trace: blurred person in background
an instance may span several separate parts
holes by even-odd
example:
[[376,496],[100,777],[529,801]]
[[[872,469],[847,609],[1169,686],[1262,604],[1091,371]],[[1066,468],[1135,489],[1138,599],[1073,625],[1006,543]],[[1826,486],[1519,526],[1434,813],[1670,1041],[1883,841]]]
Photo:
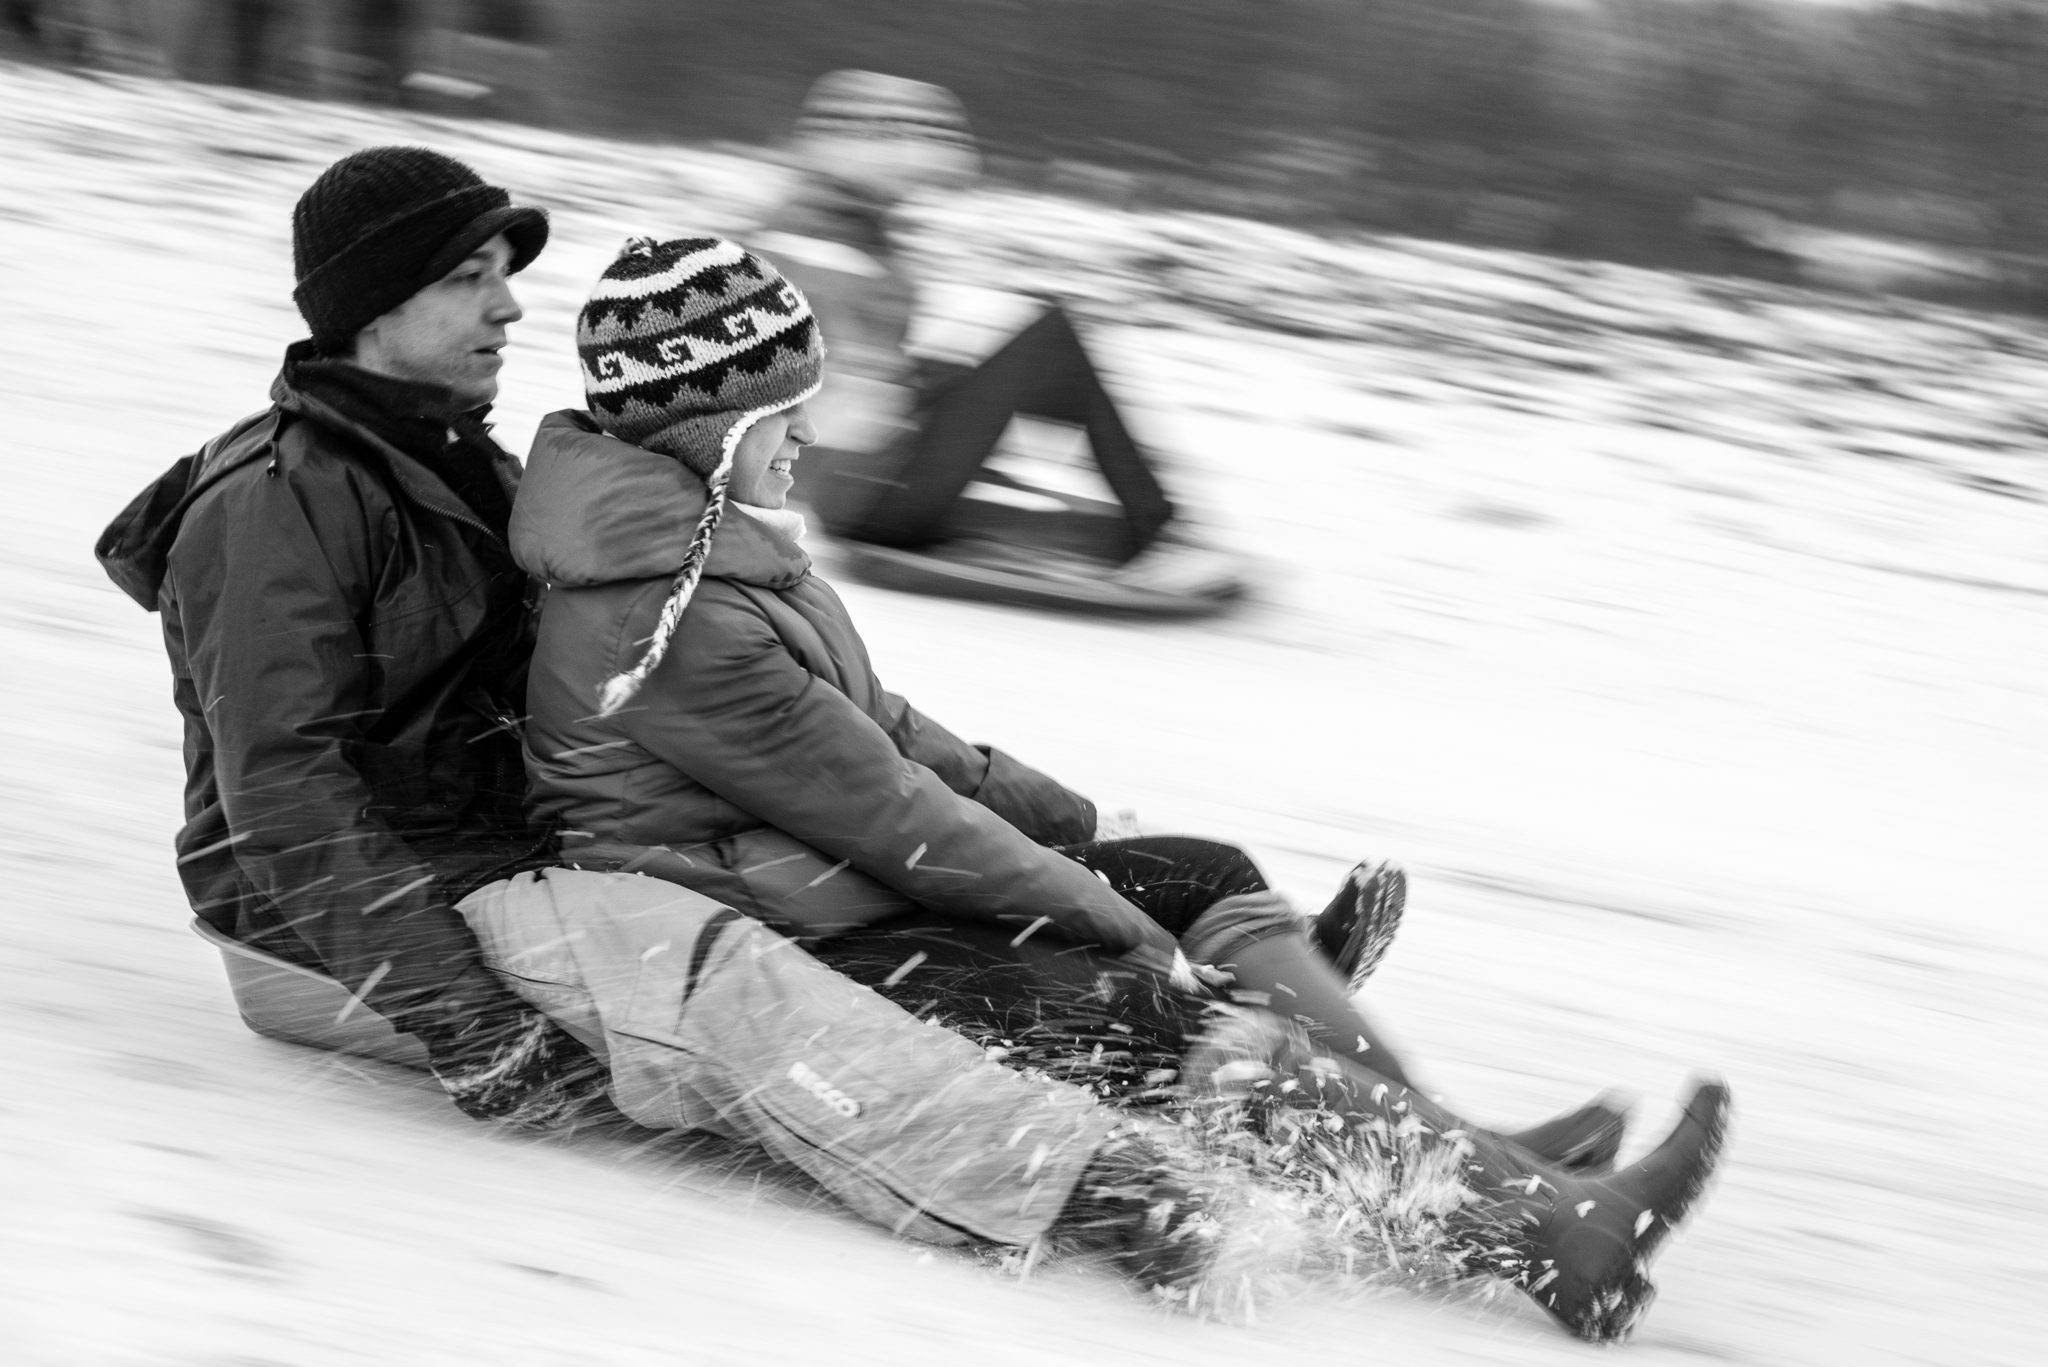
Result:
[[[1080,1079],[1121,1100],[1205,1103],[1223,1084],[1241,1085],[1247,1116],[1268,1134],[1299,1134],[1302,1109],[1315,1115],[1308,1151],[1334,1181],[1361,1160],[1423,1199],[1464,1268],[1513,1281],[1580,1336],[1604,1342],[1624,1335],[1650,1301],[1644,1263],[1694,1202],[1713,1167],[1727,1118],[1725,1088],[1698,1086],[1678,1127],[1647,1159],[1615,1172],[1621,1116],[1599,1104],[1515,1137],[1481,1131],[1412,1089],[1406,1070],[1350,998],[1391,937],[1405,893],[1399,869],[1364,863],[1313,922],[1297,913],[1234,846],[1182,838],[1098,839],[1094,804],[998,749],[967,744],[880,683],[852,617],[803,551],[804,518],[788,506],[801,450],[820,436],[807,406],[821,387],[815,328],[805,296],[763,259],[722,239],[631,240],[586,301],[576,331],[588,407],[543,419],[511,516],[511,549],[525,570],[549,584],[527,689],[526,755],[537,811],[563,831],[563,857],[582,869],[651,874],[807,943],[814,958],[953,1025],[1023,1069]],[[1213,1033],[1205,987],[1228,986],[1245,1019],[1273,1027],[1239,1049]],[[1196,1088],[1170,1094],[1160,1085],[1185,1063]]]
[[[423,148],[377,147],[341,159],[304,192],[293,215],[295,298],[312,336],[288,348],[268,406],[175,465],[117,517],[95,549],[112,578],[145,608],[160,611],[186,741],[186,818],[176,861],[194,911],[224,936],[332,978],[426,1050],[434,1076],[468,1116],[512,1126],[555,1129],[616,1113],[657,1129],[704,1130],[754,1144],[805,1172],[867,1219],[932,1242],[1069,1240],[1104,1251],[1149,1285],[1198,1274],[1211,1225],[1199,1196],[1171,1179],[1159,1144],[1074,1086],[1023,1077],[964,1040],[831,971],[755,920],[667,881],[564,865],[552,830],[527,818],[519,717],[534,640],[536,591],[507,546],[520,466],[492,440],[487,422],[509,327],[523,316],[509,283],[546,245],[549,221],[452,159]],[[821,351],[807,314],[772,340],[793,349],[764,380],[794,401],[816,386]],[[747,339],[755,314],[737,309],[709,345],[739,363],[739,383],[765,382],[745,366],[776,351]]]
[[[800,174],[794,193],[770,214],[751,241],[813,301],[831,354],[826,386],[812,410],[823,443],[835,455],[807,469],[796,493],[834,535],[859,543],[975,561],[987,570],[1132,589],[1131,605],[1150,595],[1183,599],[1226,599],[1241,588],[1236,560],[1200,542],[1162,487],[1152,458],[1135,440],[1067,313],[1057,305],[1022,300],[1038,315],[972,365],[911,351],[918,293],[890,231],[889,216],[910,194],[964,188],[979,174],[979,157],[958,97],[941,87],[874,72],[843,69],[820,77],[807,97],[791,144]],[[962,502],[1019,414],[1082,428],[1092,460],[1117,501],[1111,517],[971,508]]]

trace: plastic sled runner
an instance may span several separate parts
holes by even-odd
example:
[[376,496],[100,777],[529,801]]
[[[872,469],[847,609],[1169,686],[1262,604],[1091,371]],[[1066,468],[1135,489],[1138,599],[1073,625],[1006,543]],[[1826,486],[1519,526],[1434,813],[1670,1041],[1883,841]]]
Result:
[[424,1070],[429,1066],[424,1048],[411,1036],[398,1032],[336,980],[320,972],[296,965],[230,938],[196,917],[192,929],[221,953],[232,994],[243,1022],[257,1034],[287,1042]]
[[1212,570],[1198,582],[1179,584],[1134,580],[1116,566],[1110,552],[1100,544],[1119,523],[1100,516],[1021,511],[968,498],[949,517],[948,540],[915,551],[846,539],[835,546],[849,574],[866,583],[900,591],[1085,614],[1164,618],[1199,618],[1226,611],[1243,595],[1249,567],[1244,559],[1206,548],[1201,552]]

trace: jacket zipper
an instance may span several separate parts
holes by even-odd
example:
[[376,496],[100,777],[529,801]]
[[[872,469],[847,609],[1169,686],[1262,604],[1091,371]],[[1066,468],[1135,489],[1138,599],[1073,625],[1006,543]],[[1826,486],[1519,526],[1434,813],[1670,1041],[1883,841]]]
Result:
[[[349,430],[384,455],[395,482],[421,507],[474,528],[501,545],[507,545],[506,539],[499,536],[466,509],[460,511],[440,505],[409,481],[400,462],[411,463],[413,459],[381,437],[314,398],[311,403],[347,425]],[[309,396],[296,395],[303,403]]]
[[501,545],[506,545],[505,539],[500,537],[472,514],[444,507],[433,501],[420,490],[409,482],[402,470],[393,465],[392,472],[395,480],[419,506],[474,528]]

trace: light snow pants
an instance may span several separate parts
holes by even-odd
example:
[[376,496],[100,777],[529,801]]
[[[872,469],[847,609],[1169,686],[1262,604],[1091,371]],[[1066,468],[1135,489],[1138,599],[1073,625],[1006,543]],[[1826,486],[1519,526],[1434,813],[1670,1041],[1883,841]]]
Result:
[[1025,1076],[988,1059],[967,1039],[917,1017],[815,961],[793,942],[699,894],[655,877],[554,868],[493,883],[464,899],[458,908],[480,940],[486,961],[522,998],[554,1018],[609,1063],[612,1101],[630,1118],[652,1128],[707,1131],[753,1143],[809,1174],[861,1215],[901,1233],[943,1245],[977,1239],[1023,1245],[1040,1235],[1057,1215],[1114,1119],[1080,1088]]

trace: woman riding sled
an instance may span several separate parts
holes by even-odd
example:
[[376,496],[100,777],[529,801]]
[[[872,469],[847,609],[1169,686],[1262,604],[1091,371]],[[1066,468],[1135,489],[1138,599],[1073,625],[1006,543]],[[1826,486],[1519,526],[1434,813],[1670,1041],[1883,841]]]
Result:
[[599,283],[578,322],[589,409],[544,420],[513,512],[511,540],[521,565],[550,584],[530,676],[527,755],[536,804],[561,827],[564,857],[584,868],[640,873],[682,884],[802,941],[823,962],[990,1040],[1031,1038],[1018,1061],[1043,1065],[1056,1053],[1168,1063],[1105,1073],[1105,1092],[1142,1101],[1203,1041],[1217,998],[1300,1031],[1230,1074],[1272,1126],[1302,1105],[1333,1118],[1340,1142],[1394,1163],[1448,1162],[1462,1185],[1441,1226],[1470,1269],[1513,1281],[1582,1338],[1622,1336],[1650,1300],[1644,1264],[1704,1187],[1726,1122],[1726,1089],[1702,1085],[1674,1133],[1642,1162],[1614,1170],[1620,1118],[1598,1106],[1514,1137],[1475,1128],[1411,1089],[1406,1070],[1350,998],[1398,919],[1402,880],[1391,866],[1362,864],[1319,919],[1300,917],[1233,847],[1186,839],[1097,841],[1093,805],[1001,751],[967,744],[881,686],[846,609],[801,550],[802,519],[784,507],[799,449],[817,439],[804,404],[818,389],[823,357],[805,298],[766,262],[728,241],[632,241]]

